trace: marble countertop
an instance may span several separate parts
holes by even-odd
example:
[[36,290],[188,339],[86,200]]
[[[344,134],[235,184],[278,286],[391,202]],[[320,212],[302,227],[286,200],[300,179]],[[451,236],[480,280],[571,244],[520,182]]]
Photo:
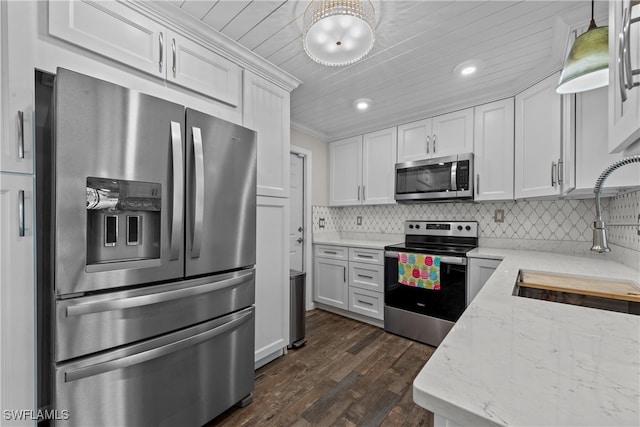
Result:
[[341,236],[334,234],[330,234],[328,235],[314,235],[313,244],[317,244],[343,246],[352,247],[372,249],[382,249],[386,246],[399,243],[404,240],[403,234],[399,237],[392,235],[377,235],[373,234],[364,236],[355,235],[351,236]]
[[613,261],[532,251],[479,248],[470,252],[469,257],[504,259],[413,382],[414,399],[417,404],[460,425],[577,426],[640,426],[640,316],[514,296],[513,292],[518,272],[522,269],[640,282],[640,272]]

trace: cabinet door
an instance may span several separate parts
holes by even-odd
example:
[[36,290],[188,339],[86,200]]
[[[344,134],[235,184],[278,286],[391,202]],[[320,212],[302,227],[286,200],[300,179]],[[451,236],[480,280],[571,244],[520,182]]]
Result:
[[35,17],[35,2],[1,1],[0,6],[0,78],[0,171],[23,173],[33,173],[33,161],[34,157],[33,144],[34,83]]
[[216,99],[235,107],[240,106],[241,86],[241,70],[237,65],[199,44],[191,40],[168,31],[167,38],[167,80],[171,82]]
[[129,66],[158,77],[165,78],[167,33],[163,26],[147,18],[123,4],[115,1],[53,1],[48,3],[49,9],[49,34]]
[[[36,410],[35,393],[35,335],[34,312],[35,307],[33,209],[33,177],[28,175],[0,174],[0,250],[0,270],[2,278],[2,285],[0,289],[0,372],[0,407],[9,410]],[[25,419],[20,422],[14,419],[15,425],[34,425],[33,421]]]
[[[621,153],[609,154],[607,142],[608,133],[607,124],[607,109],[608,87],[597,89],[576,94],[576,188],[570,194],[584,194],[593,198],[593,191],[597,178],[610,165],[624,157]],[[603,189],[603,194],[612,194],[625,187],[640,186],[640,164],[631,164],[612,173],[605,182]]]
[[394,193],[395,170],[397,143],[397,127],[391,128],[363,135],[362,184],[362,198],[363,204],[391,204],[395,203]]
[[434,157],[446,156],[473,152],[473,108],[463,110],[454,112],[439,116],[433,118],[433,134],[431,142],[432,147],[431,150]]
[[476,107],[474,114],[475,121],[474,130],[474,163],[476,175],[475,192],[476,190],[475,200],[510,200],[514,198],[513,186],[514,178],[514,98],[507,99]]
[[561,158],[562,123],[562,96],[556,93],[555,89],[559,76],[558,72],[519,94],[515,97],[515,199],[523,198],[557,195],[561,193],[561,186],[558,182],[558,165]]
[[397,129],[398,146],[397,151],[397,162],[400,163],[424,159],[431,156],[432,119],[426,119],[401,125]]
[[[632,18],[640,18],[640,5],[631,8],[629,0],[609,1],[609,59],[610,69],[609,74],[610,82],[608,86],[609,119],[608,124],[609,133],[608,144],[609,152],[619,152],[640,138],[640,87],[629,89],[624,88],[624,81],[629,79],[627,73],[621,69],[624,59],[621,53],[621,34],[623,30],[623,15],[631,13]],[[632,69],[640,69],[640,23],[630,24],[629,41],[629,57]],[[638,81],[637,75],[632,81]],[[623,99],[623,92],[627,99]]]
[[288,200],[283,198],[257,197],[257,228],[255,314],[255,362],[283,350],[288,345],[289,329],[289,271],[288,238]]
[[290,96],[289,92],[262,78],[245,70],[244,76],[243,113],[243,120],[244,126],[257,131],[257,166],[258,170],[257,185],[257,195],[280,197],[288,197],[289,191],[289,172],[290,164],[289,160],[290,142]]
[[362,162],[362,136],[357,136],[334,142],[329,144],[330,184],[330,206],[351,205],[356,205],[361,204]]
[[316,257],[314,261],[314,298],[316,302],[348,310],[348,261],[343,261]]
[[467,279],[468,283],[467,294],[467,306],[469,305],[501,262],[501,260],[476,258],[469,258],[468,262]]

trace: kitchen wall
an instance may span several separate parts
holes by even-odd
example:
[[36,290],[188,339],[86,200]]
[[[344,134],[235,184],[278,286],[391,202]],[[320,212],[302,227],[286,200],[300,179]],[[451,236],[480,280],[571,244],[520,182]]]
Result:
[[317,206],[324,206],[328,205],[329,195],[328,197],[329,182],[328,173],[329,169],[328,160],[329,152],[328,143],[315,138],[299,131],[291,127],[290,136],[290,142],[292,146],[296,146],[308,150],[312,152],[312,205]]
[[[446,220],[474,220],[479,222],[481,246],[494,246],[588,254],[592,237],[591,225],[595,216],[595,201],[591,199],[579,200],[514,201],[475,203],[434,203],[428,204],[337,207],[313,206],[313,233],[326,232],[353,233],[378,233],[403,234],[405,219]],[[638,269],[640,257],[640,237],[634,227],[610,227],[609,232],[610,244],[616,245],[610,257]],[[635,223],[640,209],[640,191],[622,194],[611,199],[603,199],[604,218],[612,223]],[[504,210],[504,222],[498,223],[493,220],[495,210]],[[325,229],[319,229],[319,218],[325,218]],[[357,216],[362,216],[362,225],[357,225]]]

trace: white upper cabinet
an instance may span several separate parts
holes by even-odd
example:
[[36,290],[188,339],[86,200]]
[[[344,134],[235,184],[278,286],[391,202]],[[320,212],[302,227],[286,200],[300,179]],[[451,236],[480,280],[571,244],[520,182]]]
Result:
[[49,34],[155,76],[165,78],[167,62],[165,47],[167,36],[165,28],[158,23],[143,16],[121,3],[110,1],[87,2],[83,1],[50,1],[49,6]]
[[433,134],[431,142],[432,148],[432,157],[437,157],[468,153],[473,152],[473,130],[474,126],[473,115],[473,108],[457,111],[439,116],[433,118]]
[[474,116],[474,168],[476,173],[475,180],[475,200],[479,201],[494,200],[512,200],[514,196],[514,98],[507,99],[475,107]]
[[397,159],[398,163],[421,160],[431,156],[431,140],[433,133],[432,118],[418,121],[405,124],[398,126],[397,131],[398,137]]
[[244,75],[243,114],[243,125],[257,132],[257,194],[266,196],[279,197],[288,197],[289,193],[290,110],[290,92],[246,70]]
[[34,2],[2,1],[0,5],[0,136],[0,171],[19,173],[33,173],[34,152],[33,147],[34,83],[34,45],[35,41]]
[[[568,195],[573,196],[594,197],[593,189],[600,174],[611,164],[624,157],[621,153],[609,154],[607,142],[608,131],[607,126],[607,101],[608,91],[607,87],[597,89],[576,94],[576,185],[574,190]],[[603,194],[612,195],[625,188],[640,186],[640,164],[631,164],[612,173],[607,179],[603,187]]]
[[[573,95],[561,96],[554,91],[559,78],[559,73],[556,73],[515,96],[515,199],[561,195],[563,190],[562,183],[564,174],[563,163],[573,161],[573,159],[563,159],[563,139],[570,133],[563,128],[563,123],[567,126],[571,127],[571,117],[563,117],[563,111],[570,111],[570,104],[563,104],[571,101]],[[565,141],[567,145],[573,141]]]
[[334,142],[329,144],[330,182],[330,206],[370,204],[390,204],[395,203],[394,194],[395,170],[397,142],[397,127],[379,131]]
[[608,145],[609,152],[620,152],[640,138],[640,86],[630,87],[640,81],[639,75],[633,76],[627,70],[631,69],[635,70],[640,69],[640,21],[629,25],[624,25],[631,19],[640,18],[640,5],[630,6],[630,0],[609,1],[609,77],[608,96],[609,112],[608,128],[609,132]]
[[241,100],[241,68],[204,46],[174,32],[162,25],[121,3],[113,1],[88,2],[80,1],[51,1],[49,5],[49,31],[51,35],[152,75],[215,99],[235,107],[239,105]]
[[203,46],[173,32],[167,31],[168,60],[167,69],[167,80],[171,82],[208,96],[212,96],[221,101],[235,107],[239,106],[241,99],[241,69],[235,64],[211,51]]
[[360,135],[329,144],[330,188],[330,206],[353,205],[361,204],[362,158],[362,136]]
[[437,157],[473,152],[473,108],[470,108],[398,126],[398,145],[397,158],[399,163]]
[[362,183],[362,200],[363,204],[388,204],[395,203],[394,193],[395,171],[395,162],[397,146],[397,127],[391,128],[371,133],[365,134],[363,138]]

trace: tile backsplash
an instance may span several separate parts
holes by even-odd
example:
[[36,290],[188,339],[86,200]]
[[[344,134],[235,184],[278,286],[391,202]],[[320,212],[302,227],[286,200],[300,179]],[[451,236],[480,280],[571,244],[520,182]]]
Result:
[[[480,238],[491,238],[572,242],[589,242],[592,238],[591,225],[595,216],[595,201],[591,199],[584,200],[545,200],[468,203],[436,203],[428,204],[333,207],[313,206],[313,232],[351,232],[404,234],[404,221],[408,219],[441,220],[478,220],[480,231]],[[620,195],[610,199],[603,199],[604,219],[613,223],[635,223],[640,209],[640,191]],[[609,232],[610,243],[640,252],[640,237],[634,227],[610,227]],[[504,222],[494,222],[494,216],[496,210],[504,210]],[[319,218],[325,218],[325,228],[319,229]],[[357,224],[357,217],[362,217],[362,225]]]

